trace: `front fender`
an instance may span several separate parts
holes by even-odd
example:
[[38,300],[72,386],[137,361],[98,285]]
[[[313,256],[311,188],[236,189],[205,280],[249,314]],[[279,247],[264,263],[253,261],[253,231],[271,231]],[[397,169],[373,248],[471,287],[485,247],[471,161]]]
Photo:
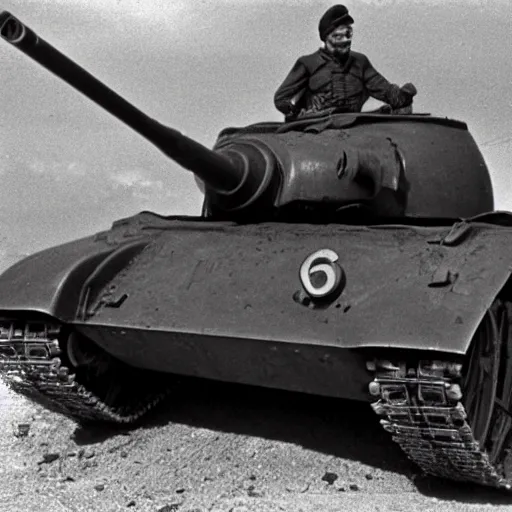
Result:
[[41,251],[22,260],[11,267],[0,276],[0,310],[5,312],[32,311],[50,315],[62,321],[69,321],[75,318],[86,291],[94,290],[98,283],[104,284],[110,279],[138,252],[142,250],[147,242],[139,241],[117,245],[110,245],[100,241],[95,236]]
[[4,272],[0,277],[0,310],[9,312],[24,311],[35,311],[53,316],[62,320],[68,320],[74,316],[83,282],[102,260],[116,249],[110,246],[96,242],[93,236],[38,252],[18,262]]
[[0,312],[37,312],[53,316],[63,321],[74,320],[81,309],[80,305],[88,293],[94,295],[99,287],[103,286],[154,237],[172,225],[174,217],[167,218],[150,212],[142,212],[136,215],[115,221],[109,230],[38,252],[18,262],[0,275]]

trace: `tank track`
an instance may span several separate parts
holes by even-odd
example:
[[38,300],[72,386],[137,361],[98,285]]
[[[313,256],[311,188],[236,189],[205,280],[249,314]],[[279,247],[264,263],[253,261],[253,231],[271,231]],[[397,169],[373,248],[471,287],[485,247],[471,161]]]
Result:
[[367,361],[367,368],[375,376],[369,387],[369,393],[379,399],[371,406],[381,418],[380,422],[407,455],[413,461],[427,474],[453,480],[480,484],[510,491],[512,484],[512,303],[497,299],[489,309],[476,332],[464,361],[436,360],[414,360],[398,357],[396,362],[381,359]]
[[[411,460],[427,474],[457,481],[469,482],[508,490],[512,489],[510,444],[512,433],[512,421],[510,391],[506,404],[497,395],[494,385],[492,399],[499,407],[491,408],[486,421],[487,427],[480,436],[475,433],[475,412],[468,418],[461,388],[463,379],[462,364],[449,361],[394,362],[378,359],[367,362],[367,368],[375,376],[369,387],[370,394],[378,399],[371,407],[382,418],[380,422]],[[62,362],[61,326],[52,324],[8,322],[0,320],[0,373],[12,389],[39,404],[83,423],[94,422],[131,423],[136,421],[169,394],[169,389],[147,390],[135,402],[118,406],[101,399],[79,381]],[[481,382],[472,382],[473,386],[463,385],[464,389],[480,392]],[[497,367],[500,357],[491,352],[491,359]],[[481,353],[473,349],[473,359],[480,359]],[[509,388],[510,375],[503,386]],[[495,352],[504,349],[494,344]],[[483,435],[484,442],[477,439]],[[495,428],[488,428],[491,422]],[[493,442],[489,447],[488,438]]]
[[[169,394],[169,389],[155,389],[154,383],[142,383],[143,391],[133,398],[133,403],[127,402],[116,404],[116,394],[101,399],[77,379],[77,375],[64,365],[62,360],[63,352],[61,348],[61,326],[41,323],[22,323],[0,319],[0,374],[12,390],[47,408],[65,415],[80,423],[101,422],[129,424],[137,420],[161,401]],[[131,367],[118,362],[119,368],[126,372],[132,371]]]
[[375,371],[375,378],[370,385],[370,393],[380,399],[371,406],[380,417],[384,417],[380,421],[385,430],[392,434],[392,439],[397,442],[410,459],[418,465],[426,474],[458,481],[469,482],[510,490],[512,482],[504,477],[500,466],[492,464],[488,453],[480,446],[468,421],[459,385],[454,381],[460,377],[460,365],[438,361],[420,361],[417,368],[408,367],[405,363],[394,364],[389,361],[376,361],[368,363],[368,369]]

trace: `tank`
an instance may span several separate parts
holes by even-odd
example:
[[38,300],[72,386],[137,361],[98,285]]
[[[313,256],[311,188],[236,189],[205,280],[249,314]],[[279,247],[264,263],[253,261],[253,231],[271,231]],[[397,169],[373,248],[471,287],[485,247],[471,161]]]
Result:
[[111,229],[33,254],[6,270],[0,277],[0,373],[13,390],[78,422],[135,422],[190,376],[363,401],[373,408],[376,420],[425,473],[510,490],[512,479],[510,454],[512,387],[510,323],[512,215],[494,210],[491,180],[483,158],[465,122],[424,114],[332,113],[286,122],[265,122],[221,131],[213,150],[148,117],[39,37],[10,13],[0,13],[0,36],[111,113],[195,176],[206,194],[200,217],[162,216],[147,211],[114,222]]

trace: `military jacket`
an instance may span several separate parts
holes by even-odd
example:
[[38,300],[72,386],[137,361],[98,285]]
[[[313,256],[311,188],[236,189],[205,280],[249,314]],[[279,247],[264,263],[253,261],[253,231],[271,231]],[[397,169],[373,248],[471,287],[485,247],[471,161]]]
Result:
[[[370,96],[388,104],[394,109],[410,105],[412,101],[412,96],[401,90],[399,86],[391,83],[378,73],[364,54],[351,51],[344,64],[337,60],[322,48],[312,54],[300,57],[284,81],[275,93],[274,102],[277,109],[287,116],[292,114],[299,115],[316,112],[332,108],[336,108],[343,112],[359,112],[364,104]],[[295,107],[291,100],[300,97]]]

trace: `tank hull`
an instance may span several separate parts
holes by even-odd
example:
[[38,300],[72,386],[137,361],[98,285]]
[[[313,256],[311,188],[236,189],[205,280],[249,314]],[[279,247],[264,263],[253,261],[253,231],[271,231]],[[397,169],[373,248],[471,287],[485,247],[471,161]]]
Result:
[[[42,313],[70,326],[128,365],[146,369],[369,401],[366,361],[374,350],[390,349],[440,354],[457,359],[466,353],[472,338],[489,306],[511,276],[507,248],[512,241],[512,228],[474,220],[447,226],[363,226],[262,223],[251,225],[178,218],[163,218],[147,212],[115,224],[111,231],[42,252],[18,263],[0,277],[0,316],[29,316]],[[339,296],[324,303],[306,305],[297,299],[302,287],[298,269],[309,255],[325,247],[335,252],[345,277]]]
[[[85,324],[181,333],[199,336],[223,337],[339,348],[390,347],[463,353],[489,305],[506,281],[510,273],[506,248],[512,240],[512,229],[468,222],[464,239],[443,242],[454,230],[453,226],[433,227],[394,226],[372,227],[338,225],[278,224],[240,225],[169,220],[169,224],[131,263],[122,273],[118,273],[96,297],[80,308],[86,312]],[[347,282],[338,298],[320,307],[307,307],[294,300],[294,295],[302,288],[298,270],[309,255],[322,248],[329,248],[337,254]],[[124,296],[125,300],[118,307],[110,305]]]

